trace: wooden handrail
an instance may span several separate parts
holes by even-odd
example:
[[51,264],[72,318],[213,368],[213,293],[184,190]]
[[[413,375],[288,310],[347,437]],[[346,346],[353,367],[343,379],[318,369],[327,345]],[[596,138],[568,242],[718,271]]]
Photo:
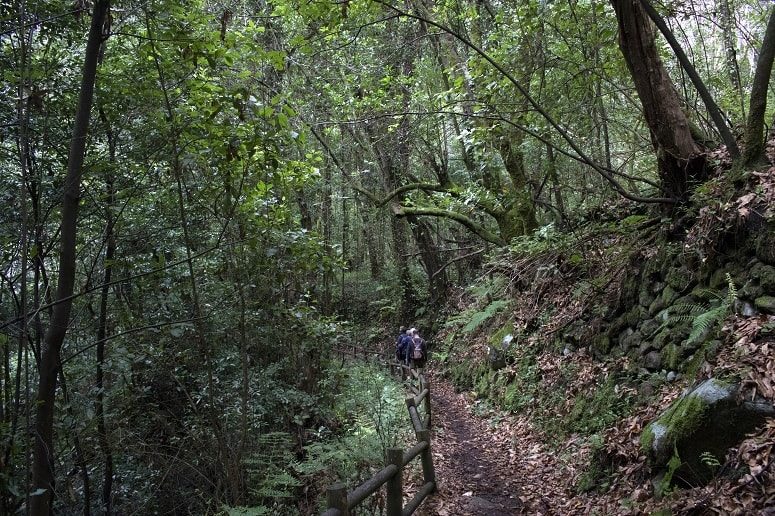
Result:
[[[425,499],[437,490],[435,471],[432,459],[430,435],[431,409],[430,387],[423,373],[411,367],[393,361],[391,355],[363,350],[362,355],[365,359],[368,354],[382,357],[392,373],[395,369],[401,372],[402,380],[408,380],[407,387],[412,394],[406,397],[406,403],[410,419],[418,442],[406,451],[401,448],[391,448],[387,450],[386,466],[361,484],[348,494],[345,485],[338,482],[327,489],[327,509],[321,516],[349,516],[350,511],[379,490],[383,485],[387,486],[386,508],[387,516],[409,516],[418,508]],[[419,456],[423,472],[423,485],[409,502],[403,507],[403,468]],[[358,358],[357,350],[354,345],[351,350],[339,349],[342,355],[346,354]],[[425,412],[424,418],[420,417],[418,406],[422,406]]]

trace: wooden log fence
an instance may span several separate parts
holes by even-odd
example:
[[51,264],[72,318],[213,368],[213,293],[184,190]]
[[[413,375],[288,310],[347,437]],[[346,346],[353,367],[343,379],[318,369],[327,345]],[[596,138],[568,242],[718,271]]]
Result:
[[[367,360],[376,358],[389,367],[392,373],[399,373],[407,388],[406,405],[417,442],[407,450],[400,448],[391,448],[387,449],[385,467],[348,493],[345,484],[339,483],[330,486],[327,491],[327,509],[321,516],[350,516],[352,510],[386,485],[386,516],[408,516],[414,513],[424,500],[437,490],[437,486],[432,458],[430,434],[431,414],[431,401],[430,388],[424,373],[406,365],[395,362],[390,354],[364,350],[359,350],[354,346],[338,349],[341,355]],[[423,474],[423,484],[411,499],[404,506],[403,472],[405,467],[419,456]]]

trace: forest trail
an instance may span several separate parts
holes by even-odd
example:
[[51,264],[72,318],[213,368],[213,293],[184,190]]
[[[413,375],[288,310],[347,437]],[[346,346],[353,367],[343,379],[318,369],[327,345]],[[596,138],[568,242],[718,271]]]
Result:
[[523,489],[536,489],[523,483],[520,477],[518,453],[512,443],[510,433],[491,425],[489,421],[474,415],[464,394],[456,393],[450,383],[435,375],[429,374],[432,388],[433,420],[432,450],[437,479],[439,483],[439,492],[422,505],[417,514],[447,516],[466,515],[501,516],[524,513],[525,507],[520,498]]

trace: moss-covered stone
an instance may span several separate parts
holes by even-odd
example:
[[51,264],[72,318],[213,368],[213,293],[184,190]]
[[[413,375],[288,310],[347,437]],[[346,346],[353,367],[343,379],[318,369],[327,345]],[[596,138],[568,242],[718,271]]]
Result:
[[763,263],[757,263],[750,269],[750,276],[757,280],[759,285],[765,293],[771,293],[775,294],[775,266],[766,265]]
[[610,351],[612,346],[610,338],[606,334],[602,334],[595,337],[592,342],[590,348],[594,356],[598,357],[602,357],[606,355]]
[[736,398],[738,386],[715,379],[709,379],[677,400],[660,416],[646,427],[640,438],[640,443],[655,468],[665,468],[675,452],[682,459],[682,465],[676,471],[675,478],[693,485],[703,484],[711,479],[714,473],[702,459],[703,454],[710,453],[717,457],[724,457],[728,449],[736,444],[750,431],[763,421],[766,414],[747,404],[738,405]]
[[679,296],[677,292],[668,284],[663,290],[661,294],[661,298],[665,306],[668,306],[674,302]]
[[649,315],[653,317],[655,315],[662,310],[667,307],[666,303],[664,301],[661,297],[657,297],[649,306],[648,311]]
[[771,296],[762,296],[755,299],[754,303],[756,308],[761,311],[771,314],[775,314],[775,297]]
[[662,324],[654,319],[648,319],[643,321],[639,328],[639,330],[645,338],[652,338],[660,327]]
[[685,267],[670,267],[666,276],[666,281],[668,285],[677,291],[685,291],[694,281],[694,275]]
[[681,351],[681,347],[676,343],[668,343],[663,350],[663,357],[664,363],[666,368],[670,370],[678,370],[680,363],[682,359]]

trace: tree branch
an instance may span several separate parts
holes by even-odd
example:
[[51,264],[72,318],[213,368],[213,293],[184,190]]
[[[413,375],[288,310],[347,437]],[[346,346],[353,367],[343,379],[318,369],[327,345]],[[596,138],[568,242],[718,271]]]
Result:
[[533,108],[552,126],[585,163],[591,167],[610,183],[617,192],[623,197],[636,202],[647,203],[674,204],[679,201],[674,198],[658,198],[642,197],[629,192],[603,167],[590,158],[571,137],[567,131],[532,97],[524,86],[509,72],[485,51],[462,35],[439,23],[414,13],[399,8],[388,3],[384,0],[372,0],[400,14],[405,17],[421,21],[437,28],[452,36],[471,49],[491,65],[519,91]]
[[504,239],[488,230],[483,226],[470,218],[462,214],[437,208],[417,207],[406,207],[394,205],[392,211],[396,217],[403,217],[411,215],[420,216],[430,216],[450,219],[459,223],[471,231],[484,240],[502,247],[508,244]]

